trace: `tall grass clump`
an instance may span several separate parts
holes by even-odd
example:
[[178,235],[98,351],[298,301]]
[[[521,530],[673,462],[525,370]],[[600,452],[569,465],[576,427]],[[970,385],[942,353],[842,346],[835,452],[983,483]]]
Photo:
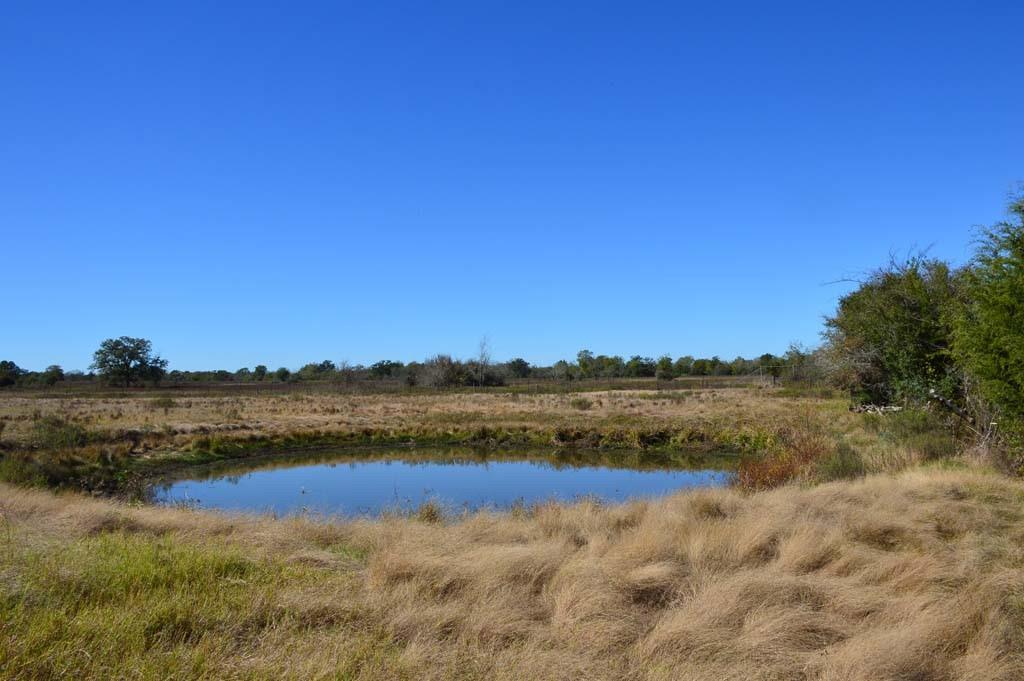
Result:
[[834,451],[820,459],[816,465],[816,478],[822,481],[828,481],[857,478],[867,474],[867,467],[860,453],[845,442],[839,442]]
[[154,410],[162,410],[166,416],[171,409],[178,407],[178,403],[173,398],[166,396],[162,396],[151,399],[149,403],[150,408]]
[[16,453],[0,454],[0,481],[24,486],[35,487],[45,486],[49,481],[29,455]]
[[37,447],[48,450],[64,450],[83,446],[89,441],[89,433],[84,427],[72,421],[57,415],[46,415],[36,419],[32,425],[32,441]]
[[429,523],[440,523],[443,519],[443,511],[441,507],[436,501],[429,500],[422,503],[416,510],[415,517],[418,521]]
[[892,413],[863,415],[865,428],[891,443],[905,447],[922,460],[933,460],[954,455],[958,449],[958,443],[953,430],[940,415],[930,409],[912,408]]

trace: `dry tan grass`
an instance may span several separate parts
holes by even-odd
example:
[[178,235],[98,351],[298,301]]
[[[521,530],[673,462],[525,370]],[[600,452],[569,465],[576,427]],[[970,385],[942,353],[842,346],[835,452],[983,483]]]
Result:
[[592,406],[584,412],[571,406],[576,394],[465,393],[416,395],[389,394],[373,395],[312,394],[224,397],[177,397],[172,407],[161,407],[149,397],[99,398],[84,397],[46,398],[11,395],[0,396],[0,416],[7,424],[3,437],[14,443],[26,443],[35,417],[55,415],[76,421],[97,432],[131,429],[168,434],[163,443],[186,445],[198,434],[223,434],[228,436],[281,435],[299,431],[334,433],[356,432],[367,428],[430,432],[482,426],[501,428],[603,427],[611,424],[627,427],[665,428],[686,424],[720,424],[735,428],[770,424],[797,419],[828,419],[855,424],[854,415],[847,414],[844,403],[803,398],[765,398],[766,391],[739,388],[723,390],[687,391],[624,391],[585,393]]
[[[200,630],[190,646],[208,646],[201,673],[213,677],[377,678],[624,679],[1024,680],[1024,485],[983,471],[916,470],[805,489],[791,486],[746,496],[730,489],[683,493],[660,501],[602,508],[593,504],[543,506],[526,515],[479,514],[449,525],[396,519],[342,523],[236,517],[165,508],[134,508],[103,501],[0,486],[0,508],[8,538],[0,585],[5,599],[42,603],[42,597],[26,587],[24,553],[49,554],[96,536],[134,537],[243,553],[286,567],[275,591],[260,592],[275,614],[245,646],[208,644],[216,632],[203,629],[202,609],[191,614]],[[179,659],[158,645],[117,661],[102,636],[84,641],[92,657],[80,656],[79,677],[157,676],[165,659]],[[29,648],[33,630],[0,627],[0,660],[15,660],[26,679],[53,662],[53,647]]]

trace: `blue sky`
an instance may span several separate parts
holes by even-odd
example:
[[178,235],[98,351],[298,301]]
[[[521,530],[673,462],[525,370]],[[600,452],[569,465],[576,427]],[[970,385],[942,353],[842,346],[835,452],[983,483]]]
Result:
[[497,359],[516,355],[544,364],[588,347],[597,353],[746,356],[817,342],[822,320],[847,286],[827,283],[861,272],[917,245],[959,263],[968,257],[972,226],[1001,219],[1008,194],[1024,176],[1024,53],[1020,51],[1021,3],[681,3],[179,3],[5,3],[0,12],[0,229],[2,237],[0,357],[35,370],[51,363],[85,369],[100,339],[120,335],[147,336],[175,368],[295,367],[312,360],[419,359],[439,351],[468,357],[485,334]]

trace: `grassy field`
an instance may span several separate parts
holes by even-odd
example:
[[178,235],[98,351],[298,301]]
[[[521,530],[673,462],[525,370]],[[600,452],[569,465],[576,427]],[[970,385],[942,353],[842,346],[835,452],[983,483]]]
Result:
[[594,505],[544,506],[518,516],[481,514],[453,524],[400,520],[345,523],[229,517],[178,509],[144,507],[0,486],[0,669],[4,678],[164,678],[713,679],[1021,679],[1024,668],[1024,487],[996,474],[928,468],[808,488],[790,486],[750,495],[727,489],[683,494],[658,502],[603,508]]
[[[0,678],[54,678],[651,679],[1022,679],[1024,669],[1024,484],[995,471],[979,452],[967,452],[934,413],[906,412],[881,416],[850,413],[842,399],[792,391],[737,388],[700,391],[624,391],[565,394],[312,395],[53,398],[2,396],[3,474],[24,484],[0,483]],[[743,456],[735,487],[678,494],[663,500],[604,507],[593,503],[553,505],[448,519],[433,516],[342,522],[308,517],[277,519],[155,507],[38,488],[41,470],[66,472],[56,483],[74,487],[82,470],[145,473],[212,459],[244,459],[277,444],[368,443],[390,439],[418,442],[537,443],[629,450],[639,456],[695,448],[734,450]]]

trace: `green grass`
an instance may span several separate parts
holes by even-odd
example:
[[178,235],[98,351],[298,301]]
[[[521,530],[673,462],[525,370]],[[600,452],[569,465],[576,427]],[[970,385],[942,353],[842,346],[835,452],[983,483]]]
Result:
[[816,479],[823,481],[858,478],[866,474],[867,468],[860,454],[847,444],[841,442],[836,447],[835,451],[821,459],[817,462]]
[[[358,611],[346,612],[343,605],[326,611],[314,602],[298,605],[288,594],[332,579],[342,591],[345,583],[321,569],[250,557],[239,548],[223,544],[190,545],[178,539],[119,531],[105,533],[56,546],[31,547],[26,539],[0,527],[0,567],[0,665],[5,679],[67,678],[272,678],[291,674],[265,647],[279,637],[301,638],[304,631],[317,627],[343,636],[351,630],[351,646],[337,658],[339,679],[356,674],[363,664],[390,664],[394,654],[384,635],[351,626],[362,616]],[[262,663],[249,668],[242,661],[257,651]]]
[[906,409],[899,412],[881,415],[868,413],[863,415],[866,429],[877,434],[882,439],[918,452],[923,460],[935,460],[953,456],[960,448],[952,430],[941,415],[925,409]]
[[583,411],[588,410],[593,406],[593,401],[587,398],[581,397],[574,397],[569,402],[570,406],[574,409]]

